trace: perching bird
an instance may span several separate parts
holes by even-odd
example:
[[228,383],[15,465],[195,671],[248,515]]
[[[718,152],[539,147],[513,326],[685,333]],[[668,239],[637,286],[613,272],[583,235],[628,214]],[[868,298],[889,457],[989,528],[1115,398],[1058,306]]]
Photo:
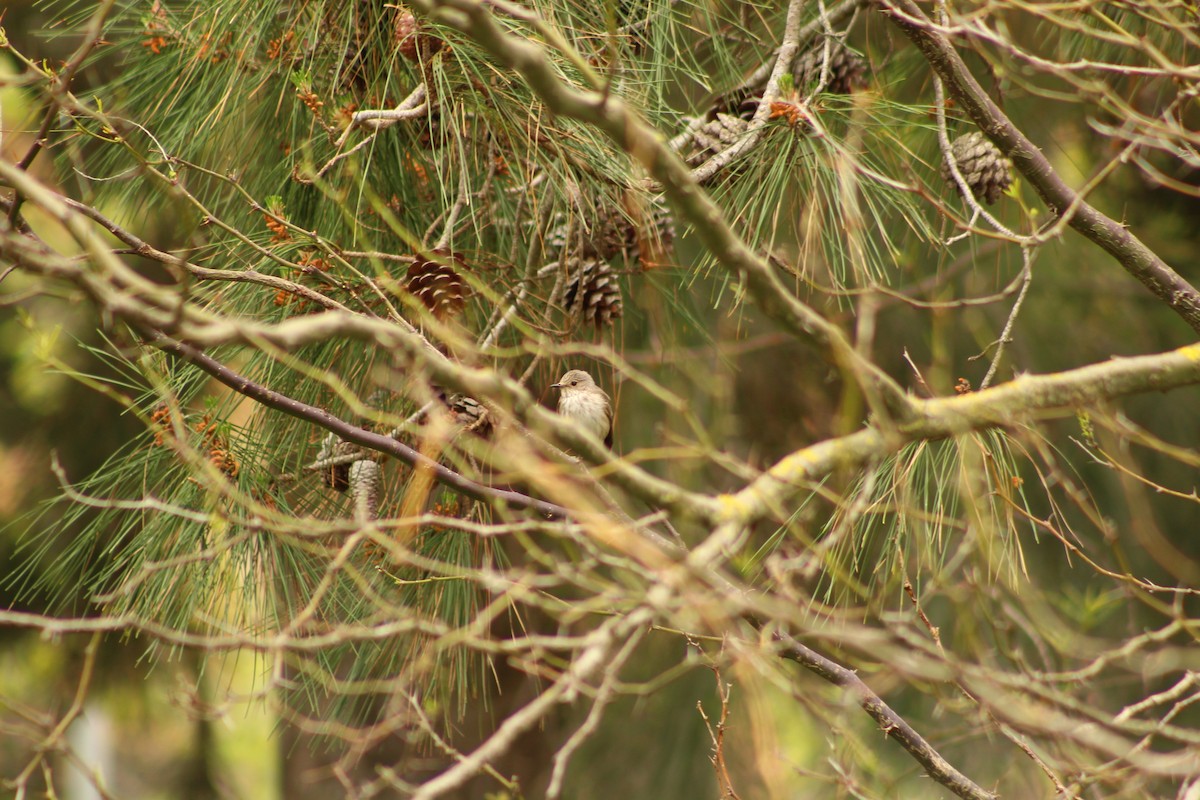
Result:
[[602,438],[606,447],[611,447],[613,414],[610,398],[594,381],[588,373],[582,370],[570,370],[564,374],[558,383],[552,384],[551,388],[559,388],[560,394],[557,409],[558,413],[571,419],[597,437]]

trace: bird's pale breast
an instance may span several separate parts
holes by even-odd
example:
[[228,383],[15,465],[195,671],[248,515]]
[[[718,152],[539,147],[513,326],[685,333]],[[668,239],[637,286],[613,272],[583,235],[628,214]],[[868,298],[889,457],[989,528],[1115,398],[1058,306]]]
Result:
[[560,398],[558,407],[559,413],[576,421],[599,439],[605,439],[610,429],[610,420],[607,400],[602,394],[589,392],[573,391],[575,392],[564,392]]

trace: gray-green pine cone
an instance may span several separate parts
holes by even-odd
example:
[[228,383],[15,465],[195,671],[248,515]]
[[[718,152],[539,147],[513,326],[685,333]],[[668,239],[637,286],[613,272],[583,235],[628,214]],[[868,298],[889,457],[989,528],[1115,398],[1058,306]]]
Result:
[[706,161],[711,157],[727,149],[739,140],[748,127],[748,121],[732,114],[718,113],[715,118],[705,123],[696,133],[694,137],[693,147],[686,160],[689,165],[695,166]]
[[[865,62],[857,55],[838,42],[833,42],[830,47],[828,81],[822,90],[827,93],[846,94],[866,87],[865,75],[867,67]],[[799,57],[792,68],[797,88],[806,89],[817,85],[821,77],[825,51],[824,44],[820,43]]]
[[349,467],[348,478],[348,487],[353,498],[355,513],[359,519],[375,519],[378,515],[378,503],[381,484],[381,474],[380,465],[372,460],[364,459],[353,462]]
[[598,328],[610,325],[623,314],[623,301],[617,277],[606,262],[597,260],[575,261],[571,265],[571,274],[567,282],[564,294],[564,304],[568,313],[594,325]]
[[[976,197],[991,205],[1012,184],[1011,161],[1004,156],[996,146],[978,130],[956,138],[951,145],[951,152],[959,171]],[[952,188],[958,188],[948,164],[943,162],[940,174]]]
[[316,458],[317,463],[337,460],[337,463],[323,464],[320,475],[323,483],[338,492],[345,492],[350,486],[349,474],[352,462],[344,458],[359,451],[360,447],[342,439],[333,433],[329,433],[323,440]]

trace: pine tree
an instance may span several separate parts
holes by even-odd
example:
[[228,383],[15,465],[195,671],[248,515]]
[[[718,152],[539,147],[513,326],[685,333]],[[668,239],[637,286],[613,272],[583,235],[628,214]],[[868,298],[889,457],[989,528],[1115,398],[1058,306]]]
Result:
[[[954,796],[1193,797],[1197,775],[1193,603],[1200,562],[1185,535],[1196,424],[1179,404],[1142,397],[1199,383],[1186,333],[1200,330],[1200,294],[1170,266],[1178,207],[1196,199],[1197,14],[1188,4],[919,4],[905,0],[772,4],[673,2],[265,0],[259,3],[63,2],[54,3],[55,31],[77,47],[62,65],[35,58],[37,43],[6,34],[17,86],[39,94],[40,114],[0,155],[0,256],[26,284],[5,291],[82,296],[106,340],[85,353],[106,371],[61,366],[142,421],[141,435],[12,528],[22,538],[5,590],[45,613],[1,620],[47,631],[119,631],[157,665],[186,653],[198,717],[208,722],[224,691],[216,654],[229,650],[262,659],[260,691],[277,717],[286,796],[703,797],[736,796],[882,797],[928,792],[930,777]],[[587,369],[616,401],[616,449],[612,453],[554,413],[550,383],[569,368]],[[1138,225],[1104,215],[1134,196]],[[1137,313],[1112,302],[1137,280]],[[216,791],[206,761],[195,791]]]

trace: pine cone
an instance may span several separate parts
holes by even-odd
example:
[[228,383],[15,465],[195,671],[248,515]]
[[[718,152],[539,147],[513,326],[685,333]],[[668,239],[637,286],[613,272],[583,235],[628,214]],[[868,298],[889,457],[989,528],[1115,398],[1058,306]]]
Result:
[[613,207],[596,213],[601,218],[586,227],[582,219],[577,217],[571,224],[561,221],[548,231],[545,244],[548,251],[558,252],[562,260],[595,258],[607,260],[625,252],[636,242],[636,232],[622,213]]
[[710,108],[708,119],[713,120],[722,113],[736,116],[748,121],[752,118],[763,96],[762,88],[739,87],[731,90],[715,98]]
[[571,253],[581,252],[586,249],[587,237],[582,230],[581,225],[577,219],[569,221],[563,213],[559,212],[554,214],[552,227],[547,230],[544,242],[546,253],[558,253],[564,260]]
[[[849,94],[856,90],[866,87],[865,74],[867,67],[865,62],[839,42],[832,42],[830,48],[828,81],[822,90],[827,93]],[[793,65],[793,74],[797,88],[812,88],[820,82],[824,57],[824,44],[823,42],[806,51]]]
[[381,483],[381,472],[379,463],[369,459],[363,459],[354,462],[348,466],[348,485],[353,499],[356,517],[367,520],[377,518],[378,510],[378,500]]
[[606,262],[592,259],[585,261],[574,260],[571,265],[573,272],[567,282],[564,294],[565,307],[569,313],[593,324],[598,328],[613,324],[614,320],[621,317],[623,312],[623,302],[619,285],[616,277]]
[[737,116],[718,112],[716,118],[705,123],[695,134],[693,148],[686,160],[689,165],[698,165],[731,146],[743,135],[748,125],[748,121]]
[[[977,130],[954,139],[951,148],[951,153],[960,172],[974,195],[992,205],[1012,183],[1011,163],[990,140]],[[947,163],[943,161],[941,175],[951,187],[957,190],[958,186]]]
[[651,209],[641,211],[636,224],[626,221],[622,216],[621,243],[620,253],[628,264],[644,267],[654,267],[667,261],[674,242],[675,231],[673,215],[669,207],[660,203],[654,203]]
[[[345,492],[350,486],[349,478],[351,463],[346,460],[340,463],[325,465],[322,469],[321,473],[322,483],[338,492]],[[316,457],[318,463],[348,455],[357,451],[357,446],[343,440],[334,433],[330,433],[324,438]]]
[[676,232],[674,215],[670,207],[660,202],[655,204],[650,216],[651,227],[641,230],[638,237],[635,257],[642,266],[651,267],[667,261],[673,250]]
[[397,11],[394,26],[394,38],[397,44],[397,48],[401,55],[409,61],[422,63],[427,61],[442,48],[443,41],[438,37],[422,32],[423,25],[413,14],[410,10],[401,6]]
[[637,230],[620,210],[611,208],[600,223],[595,226],[590,244],[590,252],[606,261],[619,255],[626,256],[637,244]]
[[[461,428],[487,438],[493,430],[491,418],[486,407],[471,397],[457,392],[452,393],[438,383],[431,383],[430,388],[433,396],[442,407],[438,410],[443,413],[448,412],[454,423]],[[428,415],[423,415],[417,421],[420,425],[428,424]]]
[[597,259],[605,262],[619,256],[628,264],[652,266],[662,263],[673,244],[675,232],[673,215],[668,207],[660,202],[654,202],[649,213],[643,210],[635,213],[639,219],[632,221],[614,206],[598,213],[603,218],[588,230],[584,229],[582,222],[577,222],[573,227],[561,221],[547,232],[545,243],[547,251],[558,253],[563,261]]
[[467,429],[485,437],[489,435],[492,429],[491,420],[485,407],[469,396],[459,394],[455,394],[448,399],[448,405],[455,422]]
[[[460,274],[452,267],[446,264],[424,258],[418,255],[406,274],[406,289],[419,299],[439,320],[458,315],[463,310],[471,290]],[[434,251],[439,254],[462,265],[466,263],[459,254]]]

